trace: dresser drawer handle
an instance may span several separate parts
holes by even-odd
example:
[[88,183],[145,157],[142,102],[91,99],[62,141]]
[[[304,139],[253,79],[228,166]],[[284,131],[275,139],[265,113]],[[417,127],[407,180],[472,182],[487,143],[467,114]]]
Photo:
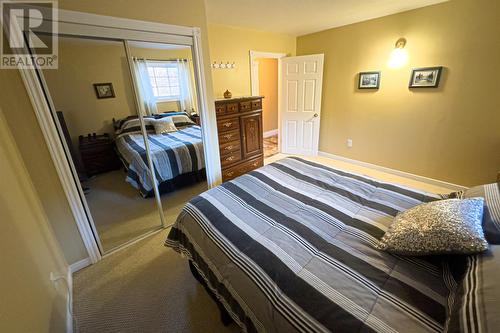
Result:
[[230,156],[224,159],[227,161],[232,161],[236,158],[234,156]]
[[255,167],[259,166],[258,165],[258,162],[254,162],[252,165]]
[[227,146],[223,149],[228,150],[230,150],[234,147],[231,145]]
[[225,138],[227,140],[228,140],[234,136],[231,134],[227,134],[222,137]]
[[230,122],[227,122],[222,125],[228,128],[232,126],[231,125],[234,123]]
[[226,175],[227,176],[229,177],[233,175],[234,173],[234,171],[229,171],[231,172],[227,172]]

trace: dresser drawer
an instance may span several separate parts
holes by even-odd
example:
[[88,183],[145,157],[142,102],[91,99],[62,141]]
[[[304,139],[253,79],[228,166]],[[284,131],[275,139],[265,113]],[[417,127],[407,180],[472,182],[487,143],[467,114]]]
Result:
[[226,105],[224,104],[216,104],[216,115],[224,115],[226,112]]
[[239,119],[237,118],[227,118],[229,119],[225,119],[217,120],[217,125],[219,133],[220,132],[224,132],[234,130],[239,130]]
[[235,166],[228,168],[222,171],[222,173],[223,181],[227,181],[235,178],[251,171],[262,166],[263,166],[263,157],[261,156],[253,159]]
[[238,103],[229,103],[227,104],[226,105],[226,114],[238,113]]
[[219,144],[221,145],[230,141],[239,140],[240,140],[240,134],[239,130],[235,130],[231,131],[222,133],[219,133]]
[[221,156],[221,163],[222,167],[235,163],[241,160],[241,152],[242,151],[238,150],[223,156]]
[[233,141],[222,144],[220,144],[220,155],[226,155],[241,149],[241,144],[239,140],[235,140],[237,141]]
[[262,100],[260,99],[256,99],[258,100],[252,100],[251,103],[251,109],[254,110],[262,109]]
[[244,102],[240,102],[240,111],[243,112],[251,110],[251,102],[249,101],[242,101]]

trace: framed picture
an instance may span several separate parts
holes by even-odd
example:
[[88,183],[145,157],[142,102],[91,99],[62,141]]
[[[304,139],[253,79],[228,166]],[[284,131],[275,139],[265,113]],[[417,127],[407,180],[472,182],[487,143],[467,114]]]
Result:
[[430,67],[413,69],[411,75],[409,84],[409,88],[436,88],[438,87],[443,67],[439,66],[440,67]]
[[95,83],[93,85],[98,99],[109,98],[113,98],[116,96],[115,95],[112,83]]
[[378,89],[380,84],[380,73],[381,72],[378,71],[374,72],[360,72],[359,74],[358,89]]

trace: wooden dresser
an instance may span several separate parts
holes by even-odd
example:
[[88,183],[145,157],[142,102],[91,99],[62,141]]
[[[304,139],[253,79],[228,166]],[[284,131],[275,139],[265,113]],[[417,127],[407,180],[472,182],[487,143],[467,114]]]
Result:
[[216,100],[215,104],[216,108],[217,121],[223,182],[232,179],[259,167],[263,166],[263,138],[262,115],[262,96],[252,97],[236,98],[220,100]]

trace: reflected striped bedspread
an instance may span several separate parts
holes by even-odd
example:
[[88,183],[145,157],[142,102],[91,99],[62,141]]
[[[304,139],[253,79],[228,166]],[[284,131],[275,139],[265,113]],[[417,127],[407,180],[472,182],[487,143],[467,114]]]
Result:
[[440,332],[444,329],[449,293],[439,259],[429,260],[396,256],[378,251],[374,247],[397,213],[424,202],[436,200],[438,196],[352,174],[297,158],[287,158],[264,167],[201,194],[186,205],[166,240],[166,245],[188,256],[236,321],[247,331],[289,332]]
[[[203,146],[200,127],[194,125],[181,128],[175,132],[157,135],[158,134],[148,134],[148,141],[156,179],[160,184],[173,179],[181,175],[189,173],[195,173],[205,168]],[[126,181],[139,190],[145,196],[151,193],[153,189],[153,182],[149,170],[144,140],[142,134],[133,133],[121,135],[116,141],[118,151],[127,166],[128,171]]]

